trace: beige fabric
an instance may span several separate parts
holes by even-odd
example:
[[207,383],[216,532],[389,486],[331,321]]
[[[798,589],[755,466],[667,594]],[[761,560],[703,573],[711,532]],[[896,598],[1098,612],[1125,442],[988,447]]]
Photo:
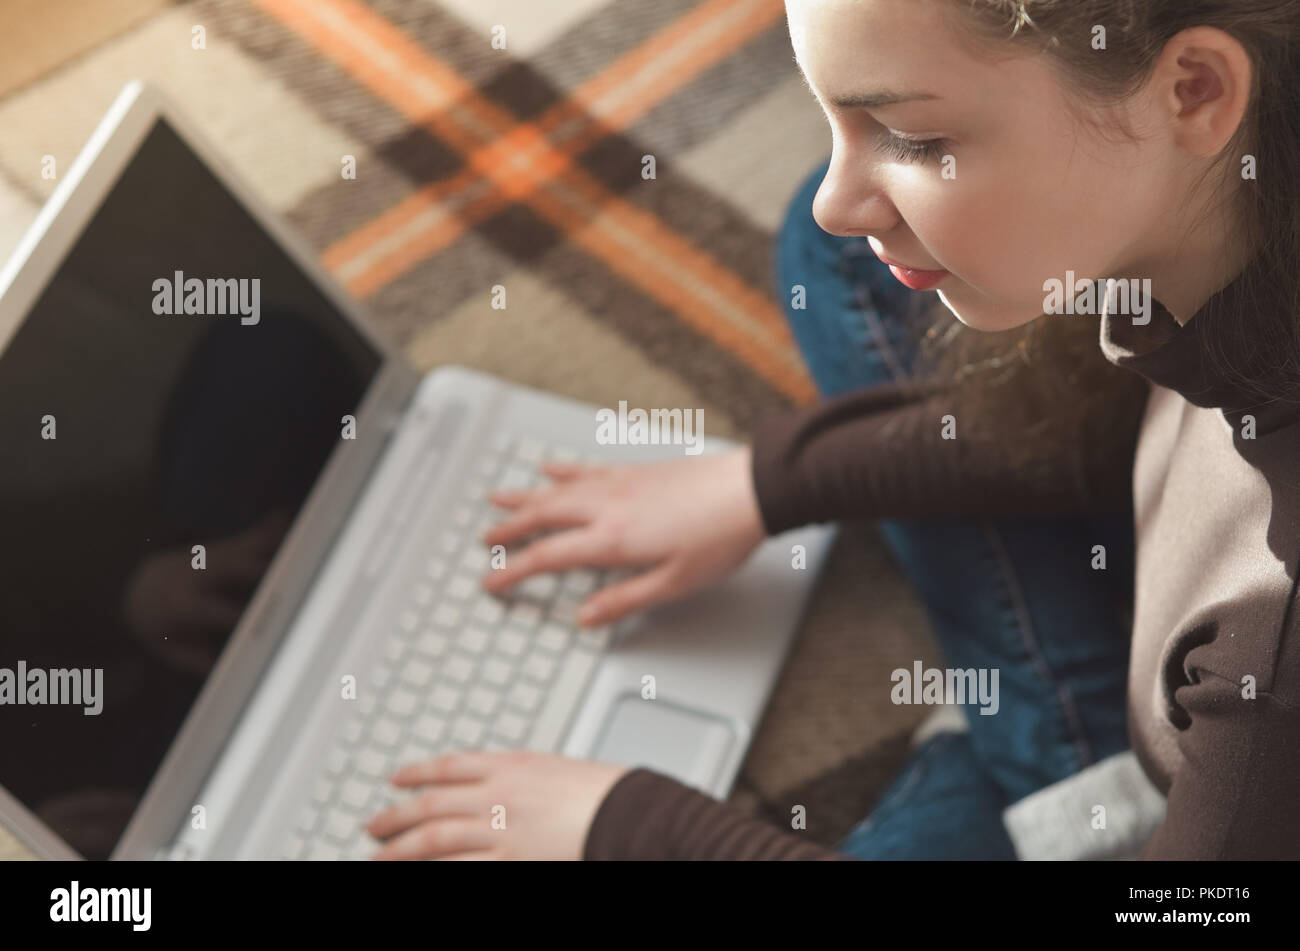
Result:
[[1135,859],[1148,839],[1165,817],[1165,798],[1146,776],[1133,751],[1123,751],[1095,764],[1069,778],[1035,792],[1004,810],[1003,820],[1020,860],[1096,860]]

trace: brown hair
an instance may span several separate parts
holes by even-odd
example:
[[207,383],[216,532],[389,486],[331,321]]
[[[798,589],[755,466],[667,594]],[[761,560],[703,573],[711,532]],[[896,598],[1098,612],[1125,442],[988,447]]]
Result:
[[[1300,112],[1294,100],[1300,85],[1300,57],[1294,47],[1300,32],[1300,0],[950,0],[956,34],[989,56],[1039,50],[1051,59],[1078,114],[1100,115],[1107,106],[1119,104],[1143,85],[1167,42],[1184,29],[1203,25],[1220,29],[1237,39],[1252,58],[1254,77],[1250,103],[1241,128],[1214,168],[1226,189],[1243,155],[1255,156],[1258,179],[1239,187],[1234,209],[1241,236],[1256,256],[1240,280],[1248,303],[1246,320],[1216,322],[1206,341],[1208,358],[1216,367],[1265,401],[1292,393],[1300,380]],[[971,386],[971,401],[982,405],[992,401],[1012,406],[1029,398],[1054,408],[1021,421],[1042,437],[1063,436],[1088,414],[1128,430],[1135,424],[1133,374],[1113,368],[1099,355],[1096,320],[1044,316],[1017,331],[991,334],[972,332],[950,318],[938,317],[927,335],[926,350],[945,374]],[[1092,46],[1095,26],[1106,27],[1106,54],[1101,56]],[[995,390],[1013,381],[1021,392],[1014,401],[997,394]]]

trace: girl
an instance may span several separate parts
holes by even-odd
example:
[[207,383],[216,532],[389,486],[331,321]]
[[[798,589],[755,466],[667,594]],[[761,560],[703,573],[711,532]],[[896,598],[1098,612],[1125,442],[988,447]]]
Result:
[[[1167,797],[1167,813],[1142,858],[1300,858],[1300,621],[1292,608],[1300,547],[1300,318],[1300,106],[1300,0],[786,0],[794,54],[833,131],[833,155],[795,199],[779,240],[778,291],[803,284],[810,304],[788,315],[826,403],[764,422],[750,450],[650,467],[547,467],[552,485],[495,497],[512,515],[484,539],[502,545],[547,531],[486,584],[499,591],[532,574],[589,565],[653,567],[592,596],[580,621],[602,624],[723,578],[767,535],[825,519],[875,518],[927,605],[950,666],[999,669],[1002,698],[996,717],[967,708],[968,730],[931,736],[877,808],[835,851],[755,821],[653,772],[534,754],[459,753],[403,769],[393,782],[422,790],[372,820],[382,857],[498,858],[1015,858],[1000,815],[1006,805],[1131,745],[1149,778]],[[929,290],[966,328],[999,332],[1036,324],[1011,353],[974,361],[963,334],[919,334]],[[493,831],[487,818],[498,802],[509,809],[509,829]],[[1080,332],[1101,337],[1088,354],[1076,348]],[[1119,278],[1132,295],[1087,281]],[[1124,581],[1137,579],[1130,619]]]

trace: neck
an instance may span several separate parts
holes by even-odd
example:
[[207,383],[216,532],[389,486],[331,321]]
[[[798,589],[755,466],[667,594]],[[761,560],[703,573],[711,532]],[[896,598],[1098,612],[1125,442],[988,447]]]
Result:
[[1152,277],[1152,293],[1180,325],[1184,325],[1217,293],[1227,286],[1244,271],[1254,253],[1232,227],[1221,207],[1199,218],[1186,212],[1168,216],[1164,227],[1154,242],[1155,251],[1145,256],[1145,263],[1131,269],[1132,273]]

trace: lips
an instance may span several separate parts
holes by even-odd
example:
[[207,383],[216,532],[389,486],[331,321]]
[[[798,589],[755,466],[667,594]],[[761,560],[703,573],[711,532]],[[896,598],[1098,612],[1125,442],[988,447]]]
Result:
[[887,265],[894,277],[907,287],[917,291],[925,291],[933,289],[939,285],[950,273],[945,270],[925,270],[910,268],[892,260],[876,251],[880,260]]

